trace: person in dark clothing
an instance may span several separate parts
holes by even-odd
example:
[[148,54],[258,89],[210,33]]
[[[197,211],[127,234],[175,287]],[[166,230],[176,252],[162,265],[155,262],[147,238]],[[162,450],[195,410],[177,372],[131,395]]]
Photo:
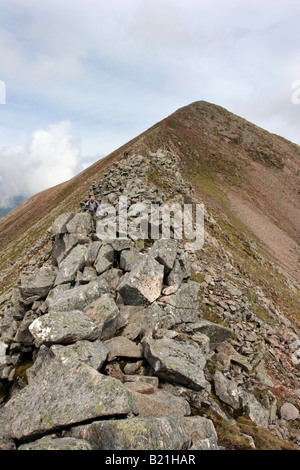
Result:
[[96,216],[97,208],[99,207],[99,203],[96,200],[94,196],[91,196],[91,197],[87,203],[86,202],[86,207],[92,218],[94,229],[96,228]]

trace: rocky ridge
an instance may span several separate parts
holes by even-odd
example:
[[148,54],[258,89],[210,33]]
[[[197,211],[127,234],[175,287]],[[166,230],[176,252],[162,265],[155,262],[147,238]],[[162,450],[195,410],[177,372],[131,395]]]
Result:
[[[0,384],[3,400],[0,410],[0,449],[76,448],[81,449],[206,449],[231,448],[223,433],[224,425],[243,431],[241,448],[259,447],[258,432],[265,429],[273,435],[279,448],[300,447],[299,423],[299,335],[289,320],[283,317],[259,287],[252,284],[240,273],[232,254],[223,248],[216,235],[221,229],[216,219],[206,210],[206,244],[201,251],[186,251],[184,239],[141,240],[134,237],[103,242],[95,233],[90,216],[83,211],[85,201],[81,201],[81,212],[60,215],[49,230],[52,240],[40,266],[32,264],[20,277],[19,282],[5,302],[1,315],[0,360]],[[120,196],[127,196],[128,207],[134,203],[153,204],[197,202],[192,187],[182,178],[179,156],[160,150],[148,156],[133,155],[113,165],[99,182],[94,182],[90,189],[100,203],[118,206]],[[255,292],[256,309],[251,298]],[[129,222],[137,219],[132,215]]]

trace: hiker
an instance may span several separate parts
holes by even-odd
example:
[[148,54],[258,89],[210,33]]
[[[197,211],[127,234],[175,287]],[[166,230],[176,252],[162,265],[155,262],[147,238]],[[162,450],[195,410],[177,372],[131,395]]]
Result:
[[126,151],[125,153],[124,151],[124,157],[126,157],[130,155],[130,151]]
[[86,206],[92,218],[94,229],[96,228],[96,212],[99,205],[100,204],[96,201],[94,196],[92,195],[88,202],[87,201]]

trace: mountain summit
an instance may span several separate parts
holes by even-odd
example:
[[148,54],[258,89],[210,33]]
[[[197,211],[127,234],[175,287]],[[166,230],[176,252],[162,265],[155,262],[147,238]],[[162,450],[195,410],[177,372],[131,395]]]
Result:
[[[201,101],[184,107],[69,181],[34,196],[0,220],[0,237],[2,280],[0,322],[0,448],[9,449],[190,450],[241,449],[300,449],[299,421],[300,307],[299,271],[299,147],[232,114],[220,107]],[[192,246],[187,230],[180,237],[178,220],[187,222],[188,208],[197,208],[203,206],[204,244]],[[100,203],[95,224],[85,209],[91,194]],[[181,217],[172,219],[168,237],[168,218],[156,215],[166,207]],[[104,220],[110,221],[110,237],[105,238],[101,229]]]

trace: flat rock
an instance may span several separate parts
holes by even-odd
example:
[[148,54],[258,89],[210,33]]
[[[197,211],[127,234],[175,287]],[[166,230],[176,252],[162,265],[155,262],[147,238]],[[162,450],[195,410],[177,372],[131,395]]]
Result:
[[112,361],[118,357],[125,357],[130,358],[139,359],[143,357],[143,349],[141,344],[136,344],[132,341],[127,338],[122,336],[118,336],[106,341],[105,344],[109,351],[107,359],[108,361]]
[[160,417],[136,418],[117,420],[108,420],[95,422],[88,425],[78,426],[71,429],[70,433],[72,437],[80,438],[88,441],[94,450],[169,450],[176,450],[189,449],[190,440],[185,423],[184,418],[180,416],[173,416],[171,417]]
[[103,280],[99,280],[88,283],[90,284],[77,286],[66,291],[61,290],[57,291],[55,296],[47,298],[46,302],[49,310],[62,311],[78,310],[82,310],[95,300],[100,298],[102,294],[108,291],[108,287],[107,283]]
[[200,319],[195,323],[191,325],[193,332],[200,332],[210,338],[210,347],[212,350],[216,349],[219,345],[231,337],[232,333],[232,330],[222,325],[208,321],[209,320]]
[[[191,411],[189,404],[184,398],[175,396],[170,393],[158,389],[152,385],[145,382],[125,382],[125,386],[131,393],[139,411],[139,417],[147,417],[170,416],[176,414],[184,416],[190,415]],[[151,388],[149,392],[149,384]]]
[[3,411],[7,424],[7,435],[12,438],[21,440],[51,432],[80,422],[105,416],[124,415],[134,412],[136,408],[131,396],[121,382],[110,377],[104,376],[88,365],[78,361],[62,361],[55,357],[47,363],[27,386],[17,393],[5,404]]
[[71,360],[73,361],[78,360],[94,368],[99,371],[102,367],[106,361],[109,350],[108,349],[101,340],[91,341],[82,340],[75,343],[67,346],[55,345],[51,346],[50,350],[54,355],[54,356],[59,358],[63,361],[67,360]]
[[124,275],[118,286],[117,290],[123,299],[126,305],[146,305],[152,303],[160,296],[161,292],[164,273],[164,267],[148,255],[145,255],[142,261],[132,269],[132,271]]
[[201,351],[187,341],[178,341],[166,338],[164,339],[145,339],[143,343],[144,347],[144,355],[158,377],[162,378],[169,382],[174,382],[186,386],[195,390],[200,390],[205,389],[210,390],[210,385],[205,378],[203,370],[206,363],[205,357]]
[[29,327],[30,332],[35,339],[36,346],[40,346],[42,344],[68,344],[83,340],[95,340],[99,335],[99,331],[95,324],[81,311],[76,311],[58,312],[54,311],[44,315],[34,320]]
[[88,317],[97,327],[99,331],[99,338],[104,340],[108,339],[112,336],[125,324],[125,320],[120,313],[115,301],[111,295],[106,293],[104,294],[98,299],[90,304],[85,308],[85,312]]
[[77,439],[68,437],[62,438],[54,438],[46,436],[38,440],[27,444],[22,445],[17,449],[22,451],[29,450],[44,450],[49,451],[51,450],[56,451],[65,450],[69,451],[74,450],[93,450],[88,442],[81,439]]

